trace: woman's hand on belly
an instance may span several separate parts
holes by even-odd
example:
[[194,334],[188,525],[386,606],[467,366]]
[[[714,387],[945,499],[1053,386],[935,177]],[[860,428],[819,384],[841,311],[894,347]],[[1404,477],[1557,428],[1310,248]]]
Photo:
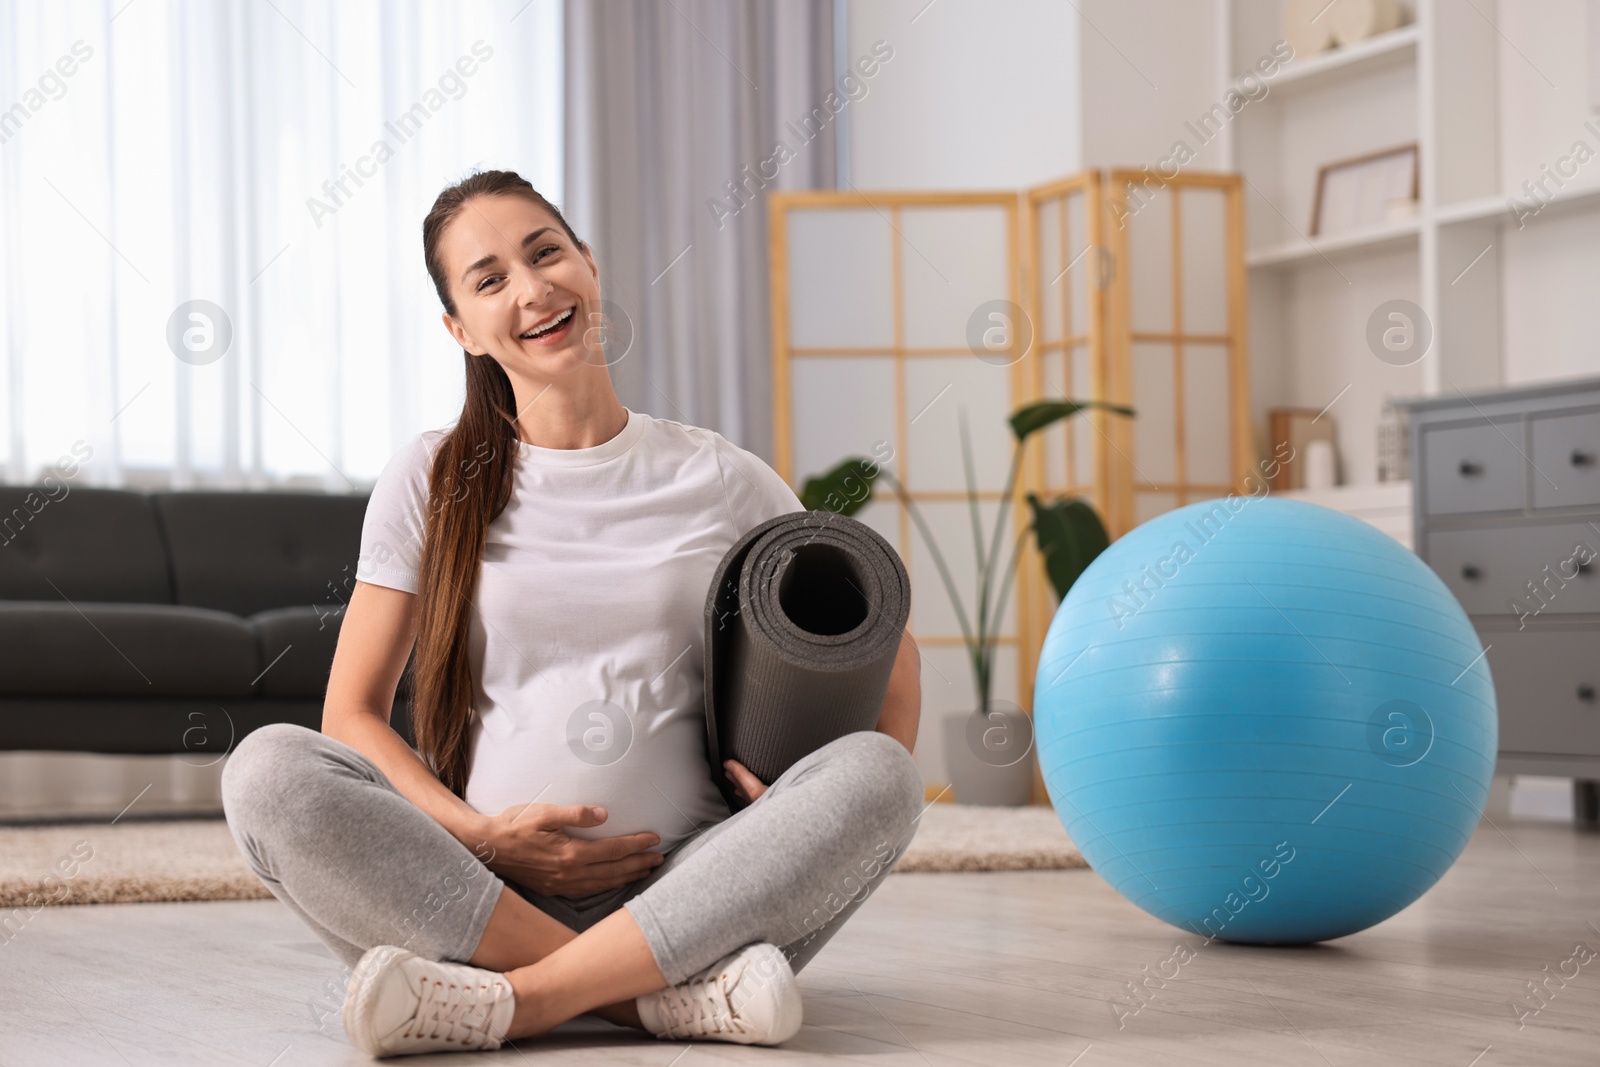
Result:
[[593,839],[570,836],[564,827],[595,827],[606,821],[601,809],[586,805],[518,804],[488,819],[483,838],[491,853],[484,863],[493,872],[547,896],[577,897],[623,886],[644,876],[665,860],[660,853],[645,851],[660,843],[658,834],[647,832]]

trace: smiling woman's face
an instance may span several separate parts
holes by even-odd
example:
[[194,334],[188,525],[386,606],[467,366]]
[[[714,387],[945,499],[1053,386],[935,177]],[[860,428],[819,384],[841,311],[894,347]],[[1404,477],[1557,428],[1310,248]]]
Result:
[[477,355],[489,354],[507,368],[559,373],[577,363],[605,364],[602,350],[597,346],[592,356],[587,347],[589,315],[600,313],[599,274],[587,249],[574,244],[558,220],[540,205],[517,195],[490,195],[470,199],[440,237],[439,249],[457,314],[444,313],[444,323],[464,350]]

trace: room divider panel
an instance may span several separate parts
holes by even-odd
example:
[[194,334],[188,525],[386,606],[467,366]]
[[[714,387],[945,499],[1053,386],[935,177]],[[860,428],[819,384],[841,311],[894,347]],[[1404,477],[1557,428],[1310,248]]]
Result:
[[1108,370],[1110,396],[1137,409],[1137,419],[1112,419],[1111,436],[1118,462],[1110,464],[1110,528],[1114,537],[1171,508],[1229,493],[1255,464],[1249,414],[1246,286],[1241,179],[1236,175],[1180,174],[1158,185],[1147,171],[1112,170],[1108,187],[1106,228],[1111,263],[1120,267],[1108,291],[1109,342],[1103,354]]
[[[1024,361],[1032,399],[1109,399],[1106,359],[1106,314],[1102,292],[1111,275],[1103,238],[1103,184],[1098,172],[1089,171],[1024,191],[1022,195],[1027,243],[1021,265],[1025,312],[1037,328],[1033,357]],[[1111,416],[1094,410],[1043,430],[1027,461],[1027,486],[1045,499],[1061,496],[1083,497],[1107,521],[1113,513]],[[1025,620],[1020,628],[1037,639],[1020,650],[1025,679],[1033,679],[1037,654],[1057,603],[1038,552],[1029,552],[1018,567],[1018,610]],[[1033,686],[1027,683],[1017,703],[1031,711]],[[1031,517],[1026,507],[1019,508],[1019,519],[1025,524]]]
[[[970,621],[976,615],[977,570],[961,443],[963,420],[969,435],[983,537],[992,536],[1013,451],[1007,416],[1030,397],[1019,297],[1019,202],[1015,192],[919,193],[795,192],[770,197],[775,409],[775,469],[794,486],[855,454],[882,462],[900,480],[934,535]],[[885,536],[905,560],[913,587],[911,628],[924,652],[925,708],[975,707],[976,699],[961,626],[926,544],[887,485],[855,516]],[[1025,613],[1009,610],[997,621],[992,694],[1014,702],[1021,670],[1017,652],[1037,639],[1024,631]],[[975,327],[983,355],[977,359],[968,335]],[[924,729],[920,750],[936,730]],[[1018,513],[1007,518],[1013,533]]]
[[[1097,411],[1055,425],[1029,439],[997,566],[1005,563],[1032,516],[1023,495],[1082,497],[1092,502],[1114,537],[1164,509],[1227,492],[1250,466],[1239,179],[1224,175],[1186,175],[1153,189],[1147,172],[1085,172],[1026,190],[977,192],[775,192],[768,195],[776,471],[796,488],[850,456],[869,457],[892,470],[927,522],[972,621],[979,574],[961,441],[969,438],[982,540],[992,539],[1015,444],[1007,417],[1020,406],[1044,399],[1101,399],[1128,404],[1139,412],[1132,421]],[[927,546],[887,485],[855,516],[885,536],[904,558],[913,586],[911,628],[924,652],[924,722],[977,704],[961,627]],[[1032,673],[1056,600],[1037,552],[1023,546],[1010,605],[992,627],[996,637],[991,696],[1032,712]],[[925,727],[917,748],[938,747],[937,730]]]

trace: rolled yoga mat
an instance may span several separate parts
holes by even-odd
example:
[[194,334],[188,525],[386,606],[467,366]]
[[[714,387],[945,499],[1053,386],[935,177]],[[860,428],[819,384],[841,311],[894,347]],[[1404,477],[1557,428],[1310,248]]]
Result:
[[745,806],[724,773],[721,761],[732,757],[769,785],[798,760],[844,734],[875,728],[910,611],[910,581],[897,551],[878,533],[859,521],[824,510],[785,514],[754,527],[730,548],[714,573],[706,603],[705,698],[708,751],[712,776],[733,812]]

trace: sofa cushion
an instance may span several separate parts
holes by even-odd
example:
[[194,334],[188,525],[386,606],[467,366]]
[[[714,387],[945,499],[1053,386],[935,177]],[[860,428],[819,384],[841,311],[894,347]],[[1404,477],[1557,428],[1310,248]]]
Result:
[[164,530],[174,578],[174,603],[250,616],[269,609],[292,606],[341,608],[354,588],[367,495],[279,492],[184,491],[151,493],[157,515]]
[[262,669],[255,632],[244,620],[223,612],[169,605],[112,604],[87,602],[66,603],[59,601],[0,601],[0,647],[5,656],[4,689],[6,694],[115,695],[144,698],[193,696],[217,699],[248,698],[256,692],[254,681]]
[[[313,698],[320,701],[325,695],[344,614],[343,610],[304,606],[268,610],[252,616],[248,621],[257,634],[264,672],[257,685],[262,698]],[[410,697],[412,660],[409,660],[397,684],[396,699]]]
[[33,601],[172,604],[173,597],[166,553],[150,497],[143,492],[67,486],[64,482],[53,496],[37,486],[0,486],[0,599]]
[[270,609],[251,616],[248,622],[257,635],[260,657],[264,670],[259,682],[260,694],[269,697],[322,698],[325,694],[343,614],[336,609],[302,606]]

